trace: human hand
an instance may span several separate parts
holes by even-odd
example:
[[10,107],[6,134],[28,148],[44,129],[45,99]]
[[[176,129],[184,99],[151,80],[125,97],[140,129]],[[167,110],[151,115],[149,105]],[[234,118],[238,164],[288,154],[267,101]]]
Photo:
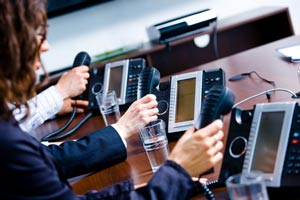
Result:
[[127,111],[121,117],[114,125],[119,129],[117,130],[121,130],[121,134],[123,134],[123,137],[126,138],[130,137],[132,134],[137,133],[138,129],[139,128],[144,126],[153,121],[157,120],[158,109],[157,106],[156,96],[152,94],[148,94],[142,98],[137,100],[131,104]]
[[223,142],[221,141],[225,134],[222,132],[223,124],[222,120],[216,120],[207,126],[196,131],[194,127],[189,128],[181,138],[180,138],[170,154],[169,159],[177,163],[183,167],[192,177],[196,177],[205,172],[211,168],[217,163],[222,160],[223,156],[221,151],[223,147]]
[[86,88],[87,82],[88,84],[89,72],[89,68],[86,66],[80,66],[74,68],[70,71],[63,74],[55,86],[61,95],[63,99],[65,99],[75,97],[81,94]]
[[57,114],[60,115],[68,114],[68,113],[72,112],[73,109],[76,105],[77,113],[83,113],[88,106],[88,101],[84,100],[74,100],[70,98],[68,98],[64,100],[63,105],[61,109]]

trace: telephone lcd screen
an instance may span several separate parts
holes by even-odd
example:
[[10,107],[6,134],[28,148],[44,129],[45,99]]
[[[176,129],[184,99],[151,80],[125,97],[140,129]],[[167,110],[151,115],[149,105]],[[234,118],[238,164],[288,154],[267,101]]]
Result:
[[117,98],[120,98],[121,94],[122,80],[122,74],[123,66],[121,65],[122,66],[118,66],[110,68],[110,72],[109,81],[108,90],[115,90]]
[[254,152],[251,166],[251,170],[257,171],[261,171],[265,173],[272,173],[274,172],[276,157],[278,149],[279,142],[282,129],[285,112],[283,111],[278,111],[274,112],[262,112],[258,130],[257,136],[256,143],[254,147]]
[[194,110],[195,104],[194,106],[195,98],[195,97],[196,78],[192,78],[190,79],[182,80],[177,82],[177,87],[176,108],[175,121],[176,123],[180,122],[191,121],[189,120],[194,120]]

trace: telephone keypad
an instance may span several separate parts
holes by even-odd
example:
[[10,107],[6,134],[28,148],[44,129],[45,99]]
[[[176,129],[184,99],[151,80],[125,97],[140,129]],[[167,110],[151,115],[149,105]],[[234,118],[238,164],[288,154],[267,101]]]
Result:
[[126,96],[127,102],[131,102],[135,100],[136,100],[137,91],[138,81],[139,74],[140,74],[142,70],[145,66],[145,60],[141,58],[137,58],[135,59],[130,59],[128,69],[127,89]]
[[297,147],[298,145],[294,145],[295,147],[291,149],[287,158],[287,166],[286,164],[287,168],[286,171],[288,175],[292,175],[292,174],[296,175],[300,174],[300,153]]
[[[285,170],[288,176],[289,175],[300,175],[300,134],[298,131],[294,131],[295,129],[295,128],[291,130],[290,139],[289,145],[290,149],[287,153],[286,167]],[[295,123],[293,127],[299,127],[300,125],[300,115],[296,113],[294,123]]]
[[225,81],[224,76],[225,76],[223,70],[221,68],[216,70],[216,69],[205,71],[203,72],[205,72],[203,76],[204,81],[203,82],[203,93],[202,91],[203,96],[207,95],[209,89],[216,85],[224,85]]

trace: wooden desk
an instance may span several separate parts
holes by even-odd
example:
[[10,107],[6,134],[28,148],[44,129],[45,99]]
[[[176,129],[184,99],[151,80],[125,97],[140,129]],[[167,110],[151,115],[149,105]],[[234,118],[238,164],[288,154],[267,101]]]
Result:
[[[297,92],[300,91],[300,85],[297,76],[297,68],[300,64],[290,63],[281,59],[275,49],[284,46],[300,43],[300,36],[293,36],[281,40],[240,53],[184,71],[180,73],[192,71],[216,68],[223,68],[226,74],[226,79],[232,76],[246,72],[255,71],[261,76],[269,80],[275,81],[277,87],[284,88]],[[100,189],[120,181],[132,178],[137,185],[147,182],[152,177],[152,172],[138,135],[136,135],[128,141],[128,157],[126,161],[102,171],[83,178],[71,185],[76,193],[81,194],[89,190],[96,189]],[[253,75],[252,78],[246,78],[237,82],[230,82],[226,81],[227,86],[232,89],[236,96],[236,103],[248,97],[272,88],[270,84],[263,82]],[[89,132],[103,127],[103,121],[100,116],[96,116],[91,119],[78,130],[78,133],[70,138],[77,138]],[[48,122],[39,129],[40,137],[48,132],[57,128],[63,123],[63,119]],[[289,93],[277,91],[272,96],[271,101],[293,101]],[[239,106],[244,109],[253,108],[253,104],[267,102],[266,96],[260,96]],[[224,188],[215,191],[217,199],[226,199],[227,197]],[[211,180],[217,179],[220,168],[219,164],[215,169],[215,173],[207,176]],[[224,133],[227,134],[229,122],[229,114],[224,119]],[[171,150],[175,143],[173,140],[170,144]],[[204,197],[197,197],[194,199],[204,199]],[[84,116],[78,116],[77,119],[81,118]]]

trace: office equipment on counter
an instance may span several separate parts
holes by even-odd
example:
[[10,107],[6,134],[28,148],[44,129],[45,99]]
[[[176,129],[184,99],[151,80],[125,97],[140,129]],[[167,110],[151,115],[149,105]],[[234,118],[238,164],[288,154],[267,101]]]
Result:
[[194,124],[200,114],[202,102],[210,90],[214,86],[225,86],[225,73],[221,68],[192,72],[171,76],[169,80],[162,83],[159,82],[160,78],[159,71],[153,67],[147,67],[141,72],[138,85],[138,98],[140,98],[148,93],[156,94],[157,97],[159,113],[158,118],[165,121],[168,135],[168,137],[172,137],[176,138],[181,136],[181,134]]
[[218,85],[223,86],[225,85],[225,72],[220,68],[215,69],[204,70],[176,75],[171,77],[170,96],[170,101],[168,123],[168,133],[173,134],[187,130],[190,126],[194,125],[200,114],[203,99],[208,95],[209,90],[214,86]]
[[89,108],[93,110],[98,109],[98,105],[95,96],[99,93],[106,92],[110,90],[115,90],[121,109],[126,108],[125,104],[129,104],[136,100],[137,87],[138,77],[143,68],[146,66],[146,61],[142,58],[134,58],[130,59],[126,59],[115,61],[108,63],[102,68],[91,68],[89,72],[90,72],[90,77],[88,81],[87,89],[80,97],[89,101]]
[[141,58],[131,58],[133,59],[128,59],[116,61],[109,63],[105,65],[104,77],[103,88],[103,92],[106,92],[110,90],[115,90],[120,105],[130,104],[137,99],[137,94],[138,78],[142,70],[146,67],[146,63],[145,59]]
[[253,110],[242,110],[235,108],[232,112],[229,130],[219,181],[221,183],[225,181],[229,176],[241,172],[245,173],[253,171],[260,171],[268,187],[278,188],[281,187],[300,187],[299,177],[300,179],[300,132],[299,128],[300,124],[300,105],[296,102],[277,102],[275,103],[266,103],[256,104]]
[[151,41],[157,43],[168,43],[174,40],[178,39],[197,33],[207,30],[210,28],[211,23],[217,20],[217,15],[214,9],[207,9],[196,12],[166,21],[147,27],[147,33]]

